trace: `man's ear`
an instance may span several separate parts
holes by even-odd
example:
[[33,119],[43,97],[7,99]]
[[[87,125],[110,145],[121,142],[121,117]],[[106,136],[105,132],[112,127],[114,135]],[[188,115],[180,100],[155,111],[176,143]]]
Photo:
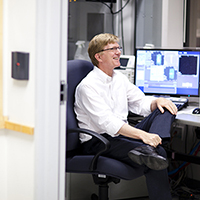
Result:
[[98,62],[99,62],[103,61],[101,60],[101,56],[98,52],[97,54],[96,52],[95,57]]

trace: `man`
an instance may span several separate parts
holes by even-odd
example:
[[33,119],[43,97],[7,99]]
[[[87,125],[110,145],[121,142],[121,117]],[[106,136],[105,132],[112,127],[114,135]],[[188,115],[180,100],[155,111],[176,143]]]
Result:
[[[170,190],[168,181],[166,152],[161,145],[163,140],[169,140],[171,124],[175,118],[177,111],[176,106],[170,101],[164,98],[147,97],[133,84],[122,74],[113,70],[121,64],[119,60],[121,54],[118,37],[114,35],[105,33],[97,35],[89,42],[88,52],[91,60],[95,67],[82,81],[77,87],[75,97],[75,110],[80,127],[92,130],[101,134],[109,140],[111,144],[110,149],[105,152],[105,155],[120,160],[136,168],[137,167],[143,168],[146,179],[150,200],[171,200]],[[102,144],[96,139],[84,134],[80,134],[80,138],[84,153],[89,154],[94,154],[100,149]],[[134,127],[130,126],[127,121],[128,111],[148,117]]]

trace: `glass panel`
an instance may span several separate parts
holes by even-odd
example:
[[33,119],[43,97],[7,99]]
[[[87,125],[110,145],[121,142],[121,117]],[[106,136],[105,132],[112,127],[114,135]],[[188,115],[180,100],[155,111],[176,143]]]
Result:
[[200,1],[198,0],[189,0],[187,3],[187,34],[186,38],[187,37],[185,45],[185,47],[200,47]]
[[136,28],[135,26],[136,32],[136,48],[146,46],[151,46],[160,47],[161,45],[161,38],[162,18],[162,1],[160,0],[136,0],[136,12],[137,10],[136,19]]

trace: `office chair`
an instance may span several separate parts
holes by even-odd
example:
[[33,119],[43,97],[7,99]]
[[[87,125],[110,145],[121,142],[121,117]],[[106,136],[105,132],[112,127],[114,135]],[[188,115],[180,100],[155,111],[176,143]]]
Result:
[[[67,80],[68,84],[67,107],[67,151],[66,168],[66,172],[73,173],[77,173],[92,174],[94,183],[99,186],[99,192],[98,196],[95,194],[90,195],[92,200],[108,200],[108,185],[110,182],[119,183],[121,179],[127,180],[131,180],[138,177],[143,175],[139,168],[135,169],[128,165],[122,162],[108,157],[102,156],[102,153],[107,150],[110,146],[109,141],[101,135],[93,131],[79,128],[74,111],[74,99],[75,89],[79,82],[94,68],[91,62],[83,60],[71,60],[67,62]],[[79,137],[79,133],[85,133],[97,138],[104,144],[104,149],[103,149],[95,155],[83,155],[81,154]]]

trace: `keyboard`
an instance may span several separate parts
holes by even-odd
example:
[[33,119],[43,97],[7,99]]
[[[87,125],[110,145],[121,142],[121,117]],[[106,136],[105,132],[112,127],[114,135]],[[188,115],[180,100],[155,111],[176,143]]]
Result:
[[187,107],[188,105],[188,99],[184,98],[170,98],[170,99],[177,107],[178,111],[182,110],[182,109]]
[[178,102],[174,102],[174,103],[177,107],[178,111],[182,110],[182,109],[187,107],[187,104],[180,102],[176,103]]

